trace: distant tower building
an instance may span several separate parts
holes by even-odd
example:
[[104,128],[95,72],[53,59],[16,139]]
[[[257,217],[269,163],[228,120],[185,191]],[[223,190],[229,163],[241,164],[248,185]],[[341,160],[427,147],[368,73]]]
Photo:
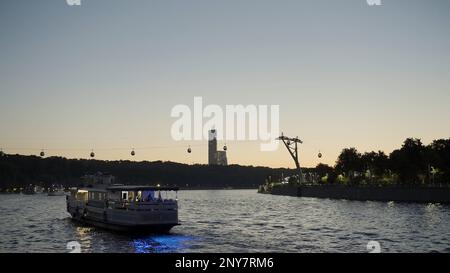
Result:
[[216,165],[218,164],[218,160],[217,155],[218,157],[217,150],[217,133],[215,129],[213,129],[209,131],[208,150],[208,164],[211,165]]
[[217,154],[217,161],[218,165],[226,166],[228,165],[226,151],[218,151]]
[[209,131],[208,152],[208,164],[211,165],[221,165],[225,166],[228,165],[226,151],[218,151],[217,148],[217,133],[215,129],[213,129]]

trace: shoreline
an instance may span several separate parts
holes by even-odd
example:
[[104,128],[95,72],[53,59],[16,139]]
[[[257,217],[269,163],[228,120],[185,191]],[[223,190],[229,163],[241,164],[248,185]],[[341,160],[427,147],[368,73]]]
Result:
[[382,187],[368,186],[363,186],[319,185],[297,186],[284,185],[284,186],[275,187],[268,191],[259,190],[258,193],[277,195],[300,197],[310,197],[332,199],[342,199],[360,201],[404,202],[425,203],[437,203],[450,204],[450,187],[429,187],[393,186]]
[[[205,190],[253,190],[257,191],[259,189],[256,187],[200,187],[190,188],[192,187],[187,188],[179,187],[179,191],[186,191]],[[4,195],[21,194],[25,194],[22,192],[0,192],[0,195]],[[38,192],[40,193],[28,194],[30,195],[39,194],[43,194],[47,195],[47,192]]]

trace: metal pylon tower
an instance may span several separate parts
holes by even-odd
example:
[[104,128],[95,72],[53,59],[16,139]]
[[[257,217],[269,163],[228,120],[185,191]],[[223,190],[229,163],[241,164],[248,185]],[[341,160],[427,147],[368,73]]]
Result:
[[283,141],[283,142],[294,161],[295,162],[299,177],[299,182],[302,183],[304,182],[303,176],[299,161],[298,152],[298,143],[302,144],[303,143],[298,137],[294,138],[291,138],[283,135],[283,132],[280,137],[276,139]]

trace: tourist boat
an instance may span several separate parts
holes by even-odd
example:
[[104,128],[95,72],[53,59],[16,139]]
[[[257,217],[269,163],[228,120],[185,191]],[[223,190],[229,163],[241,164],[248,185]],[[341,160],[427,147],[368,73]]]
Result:
[[[154,232],[163,233],[167,232],[174,226],[179,225],[177,195],[178,188],[174,187],[146,186],[134,186],[118,184],[114,184],[115,179],[112,175],[97,173],[98,174],[84,177],[85,183],[82,187],[69,189],[71,193],[67,198],[67,210],[71,215],[73,219],[85,224],[118,231],[145,232],[153,233]],[[174,192],[175,198],[170,197]]]
[[44,188],[40,186],[31,184],[28,185],[22,189],[22,193],[27,195],[40,194],[44,192]]
[[44,188],[40,186],[35,186],[34,188],[34,192],[37,194],[41,194],[44,193]]
[[22,193],[28,195],[32,195],[36,193],[34,185],[31,184],[27,186],[23,189]]
[[50,188],[48,192],[48,196],[62,196],[66,195],[66,191],[65,193],[64,189],[58,188]]
[[47,195],[50,196],[62,196],[66,195],[66,193],[63,186],[61,185],[52,185],[48,188]]

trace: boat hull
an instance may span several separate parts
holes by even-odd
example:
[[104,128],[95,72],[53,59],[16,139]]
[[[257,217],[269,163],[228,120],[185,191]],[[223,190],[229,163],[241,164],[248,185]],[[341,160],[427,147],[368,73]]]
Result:
[[98,207],[86,206],[77,206],[68,201],[67,210],[71,214],[72,219],[80,223],[101,228],[115,231],[137,233],[167,233],[175,226],[179,225],[177,210],[168,210],[140,211],[117,209],[110,209]]
[[169,233],[171,229],[176,226],[180,224],[157,224],[135,225],[125,225],[109,223],[92,219],[89,219],[72,217],[72,220],[77,222],[81,224],[95,227],[112,231],[129,233],[146,234],[162,234]]

